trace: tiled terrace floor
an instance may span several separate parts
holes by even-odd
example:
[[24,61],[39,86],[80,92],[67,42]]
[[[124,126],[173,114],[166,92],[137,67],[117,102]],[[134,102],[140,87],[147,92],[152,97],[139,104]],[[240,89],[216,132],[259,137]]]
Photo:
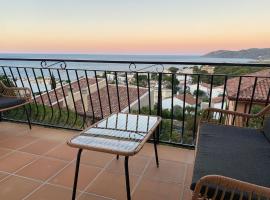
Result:
[[[28,126],[20,124],[1,122],[0,125],[0,199],[7,200],[70,200],[71,196],[75,162],[76,158],[76,150],[67,146],[64,142],[78,132],[34,126],[32,130],[29,130]],[[131,181],[132,199],[137,200],[187,200],[191,198],[191,193],[189,190],[192,172],[192,164],[194,160],[194,151],[190,150],[159,145],[158,149],[160,160],[160,168],[156,168],[154,160],[154,153],[152,144],[146,144],[142,151],[137,155],[130,158],[130,175]],[[124,176],[123,159],[118,160],[112,155],[87,151],[83,151],[82,157],[78,187],[78,200],[85,200],[126,199]]]

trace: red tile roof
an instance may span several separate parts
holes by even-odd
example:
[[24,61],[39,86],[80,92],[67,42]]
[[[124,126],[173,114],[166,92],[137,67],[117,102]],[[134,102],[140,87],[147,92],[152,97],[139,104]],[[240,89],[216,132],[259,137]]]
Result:
[[[99,96],[97,91],[91,94],[93,105],[94,114],[95,118],[101,118],[103,113],[103,117],[105,117],[111,114],[110,111],[110,106],[111,104],[111,111],[112,113],[119,112],[128,107],[129,103],[131,104],[137,101],[138,100],[137,87],[129,87],[129,94],[130,102],[128,102],[127,89],[127,87],[119,84],[118,89],[119,95],[120,109],[119,111],[119,107],[117,93],[117,89],[116,85],[109,85],[109,92],[110,96],[108,99],[107,87],[104,87],[99,90],[101,102],[101,107],[100,109]],[[77,113],[84,114],[83,104],[82,103],[81,99],[76,102]],[[88,95],[88,109],[86,112],[87,116],[92,116],[93,114],[90,98]],[[145,88],[139,88],[139,98],[140,98],[149,91]],[[110,99],[110,105],[109,103],[109,98]]]
[[[185,97],[185,102],[191,105],[196,105],[196,98],[195,98],[190,94],[187,93]],[[184,101],[184,94],[181,94],[174,96],[180,100]],[[202,102],[200,101],[202,100],[198,99],[198,103]]]
[[[267,70],[258,71],[258,72],[246,75],[250,77],[242,77],[239,92],[239,96],[238,100],[241,101],[251,101],[254,85],[256,77],[257,75],[257,83],[255,89],[253,100],[253,102],[257,102],[264,103],[267,101],[267,98],[270,87],[270,69],[265,69]],[[228,79],[227,84],[226,90],[227,92],[227,96],[229,100],[236,100],[237,96],[239,83],[240,79],[239,77],[235,77],[237,78]]]
[[[109,105],[109,101],[107,93],[107,87],[103,87],[99,89],[100,96],[101,102],[101,110],[100,107],[98,91],[92,92],[91,95],[93,106],[94,114],[95,118],[101,118],[103,113],[103,117],[108,116],[110,113]],[[111,109],[112,113],[121,111],[122,110],[128,107],[127,87],[123,85],[118,85],[119,98],[120,102],[120,110],[119,109],[117,94],[117,89],[116,85],[108,85],[110,97],[110,101]],[[36,102],[42,104],[42,100],[43,99],[45,105],[50,106],[49,98],[54,107],[58,107],[57,98],[59,103],[60,107],[64,107],[64,96],[68,97],[69,84],[66,84],[63,86],[64,94],[60,86],[54,90],[49,91],[48,94],[46,92],[42,94],[42,98],[41,100],[41,96],[36,96]],[[87,88],[87,82],[85,77],[77,81],[72,82],[71,85],[73,93],[79,92],[79,87],[78,82],[80,85],[81,89]],[[137,87],[129,86],[129,91],[130,105],[138,100]],[[84,114],[83,104],[81,98],[75,102],[76,109],[79,114]],[[93,114],[90,98],[89,94],[87,98],[88,100],[88,109],[86,112],[87,116],[92,116]],[[149,91],[145,88],[139,88],[139,96],[140,98]],[[93,85],[96,84],[96,80],[93,78],[88,78],[89,85]],[[98,79],[99,83],[103,79]],[[56,90],[56,96],[54,95]]]
[[[53,104],[57,102],[57,99],[60,100],[64,98],[64,94],[65,94],[66,97],[68,94],[69,86],[70,88],[69,84],[63,84],[63,91],[61,87],[57,87],[55,90],[51,90],[47,92],[43,92],[42,97],[40,95],[35,97],[35,99],[37,102],[38,103],[42,103],[42,99],[45,105],[50,105],[49,98]],[[86,78],[82,78],[78,80],[80,81],[75,81],[71,82],[72,91],[74,92],[78,92],[79,91],[79,87],[78,83],[80,84],[81,88],[83,88],[87,87],[87,82]],[[88,81],[89,85],[93,85],[96,83],[96,79],[94,78],[88,78]],[[100,81],[99,78],[98,81]],[[55,94],[56,91],[56,96]],[[64,93],[63,92],[64,89]],[[49,93],[49,97],[48,95]]]

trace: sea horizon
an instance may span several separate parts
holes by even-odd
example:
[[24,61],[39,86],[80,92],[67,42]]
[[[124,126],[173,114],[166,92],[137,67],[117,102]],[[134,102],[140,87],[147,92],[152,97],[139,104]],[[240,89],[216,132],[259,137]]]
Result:
[[[248,63],[254,61],[254,59],[234,58],[215,58],[205,57],[202,55],[191,55],[185,54],[187,55],[164,54],[96,54],[66,53],[0,53],[0,58],[24,58],[45,59],[43,60],[50,59],[72,59],[77,60],[75,59],[97,60],[120,61],[138,61],[169,62],[200,62],[219,63],[217,62],[226,63],[230,62],[235,63]],[[10,61],[0,61],[0,64],[6,63]]]

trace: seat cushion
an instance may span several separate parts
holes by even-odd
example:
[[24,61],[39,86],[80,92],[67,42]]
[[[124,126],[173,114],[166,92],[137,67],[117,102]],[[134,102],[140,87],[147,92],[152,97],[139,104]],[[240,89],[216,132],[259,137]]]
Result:
[[25,100],[20,98],[10,97],[8,97],[0,96],[0,109],[2,109],[12,107],[20,104],[25,103]]
[[255,129],[211,124],[203,123],[200,126],[196,157],[191,188],[193,191],[197,181],[202,177],[206,175],[221,175],[244,181],[263,186],[270,187],[270,144],[263,133]]

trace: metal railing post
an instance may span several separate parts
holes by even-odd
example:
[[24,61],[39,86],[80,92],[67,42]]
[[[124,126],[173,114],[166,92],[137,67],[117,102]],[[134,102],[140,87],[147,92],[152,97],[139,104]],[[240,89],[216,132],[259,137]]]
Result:
[[[162,117],[162,73],[158,73],[158,94],[157,109],[157,115],[161,117]],[[162,123],[157,130],[157,143],[159,143],[160,139],[160,134],[162,126]]]

